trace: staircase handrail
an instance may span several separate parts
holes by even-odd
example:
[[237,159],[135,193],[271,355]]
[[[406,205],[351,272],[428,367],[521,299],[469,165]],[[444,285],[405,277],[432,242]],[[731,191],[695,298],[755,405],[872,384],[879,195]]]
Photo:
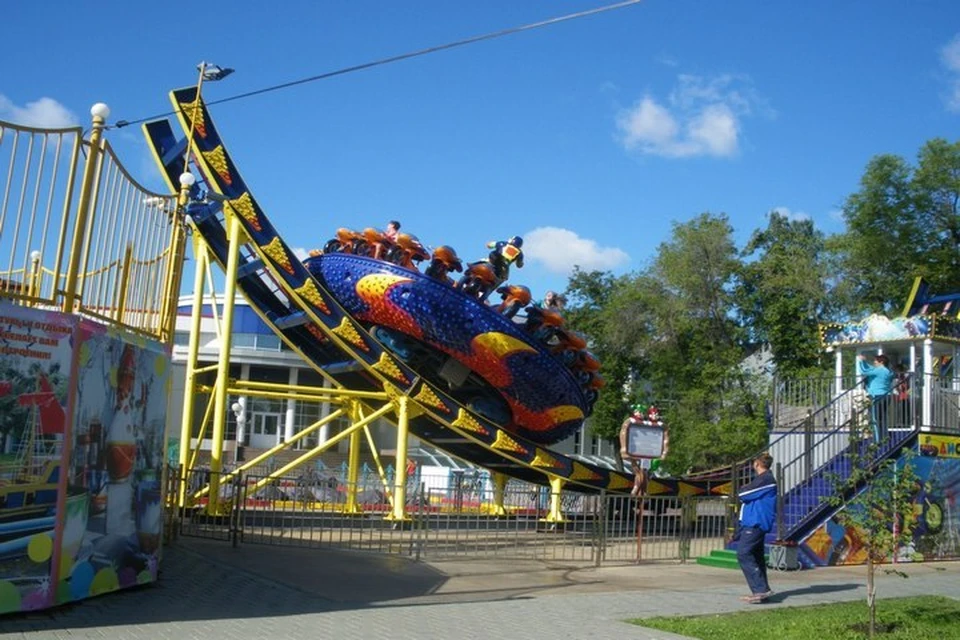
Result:
[[[849,419],[821,437],[809,449],[793,460],[779,466],[778,474],[781,478],[786,476],[792,466],[803,461],[809,462],[813,459],[809,454],[829,440],[844,432],[849,434],[846,444],[839,452],[827,458],[815,468],[808,469],[801,481],[790,490],[799,489],[819,476],[822,470],[836,460],[838,456],[849,455],[853,444],[861,441],[863,425],[859,423],[866,416],[870,416],[870,404],[866,403],[863,407],[854,407]],[[905,433],[903,427],[908,425],[895,425],[895,430],[889,431],[887,439],[881,443],[875,457],[867,462],[867,467],[872,469],[902,449],[917,432],[916,426],[911,425],[912,429]],[[821,502],[813,506],[786,531],[778,527],[780,538],[789,538],[799,531],[804,529],[823,509],[825,505]],[[912,400],[920,393],[912,384],[909,392]],[[783,518],[782,511],[778,516],[778,520]],[[781,487],[781,496],[786,494]]]
[[752,462],[756,457],[772,448],[787,438],[803,432],[807,426],[815,423],[817,417],[822,415],[829,410],[835,410],[839,401],[851,397],[855,391],[860,391],[859,387],[853,387],[832,398],[829,402],[806,416],[774,440],[769,442],[762,448],[753,454],[729,465],[706,470],[692,474],[685,475],[684,478],[692,480],[700,480],[716,478],[723,476],[729,476],[732,470],[739,477],[745,474],[736,472],[745,468],[749,471],[752,467]]

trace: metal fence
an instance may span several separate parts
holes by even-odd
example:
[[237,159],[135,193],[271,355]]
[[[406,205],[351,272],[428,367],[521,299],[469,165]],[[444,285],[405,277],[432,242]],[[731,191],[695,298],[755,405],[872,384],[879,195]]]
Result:
[[168,341],[174,301],[178,293],[184,236],[174,196],[151,192],[135,181],[120,163],[108,142],[101,137],[104,121],[95,119],[90,139],[84,139],[81,128],[39,129],[0,121],[0,271],[0,295],[27,305],[78,312],[98,320]]
[[434,561],[454,559],[500,558],[554,561],[595,566],[657,561],[687,561],[723,547],[729,533],[727,501],[721,497],[707,496],[633,498],[621,495],[563,493],[563,522],[548,522],[549,489],[511,480],[498,503],[494,490],[479,485],[443,488],[429,487],[422,477],[408,494],[407,519],[399,523],[388,519],[391,503],[382,488],[358,488],[356,504],[349,504],[342,487],[332,482],[321,486],[306,483],[303,476],[271,479],[258,475],[222,474],[218,510],[209,514],[209,498],[198,493],[209,484],[210,472],[197,470],[187,474],[185,485],[178,485],[179,472],[170,470],[172,497],[182,486],[191,505],[174,518],[174,534],[220,540],[232,544],[263,544],[335,548],[393,554]]

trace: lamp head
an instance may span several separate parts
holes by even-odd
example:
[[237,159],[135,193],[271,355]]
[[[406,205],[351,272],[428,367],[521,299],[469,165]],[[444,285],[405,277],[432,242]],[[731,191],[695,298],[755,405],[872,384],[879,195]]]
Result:
[[109,117],[110,111],[109,107],[104,103],[97,103],[92,106],[90,111],[91,115],[94,119],[105,120]]

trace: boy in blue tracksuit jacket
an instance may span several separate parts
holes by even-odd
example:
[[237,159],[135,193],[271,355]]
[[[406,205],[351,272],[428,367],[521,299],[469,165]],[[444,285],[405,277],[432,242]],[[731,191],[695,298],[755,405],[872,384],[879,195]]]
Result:
[[768,584],[766,566],[764,559],[764,539],[766,534],[773,530],[776,515],[777,495],[777,487],[775,479],[770,469],[773,461],[769,454],[761,454],[753,462],[753,468],[757,475],[752,481],[740,489],[738,496],[741,503],[737,557],[752,594],[741,598],[749,603],[760,603],[767,599],[772,593]]

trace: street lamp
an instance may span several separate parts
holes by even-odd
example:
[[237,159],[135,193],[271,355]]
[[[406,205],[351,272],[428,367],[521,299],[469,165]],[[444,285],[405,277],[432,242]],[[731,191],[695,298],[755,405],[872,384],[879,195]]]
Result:
[[29,299],[39,295],[40,283],[39,284],[41,252],[38,250],[33,250],[30,254],[31,264],[31,268],[29,276],[28,288],[27,292]]
[[241,402],[236,401],[230,406],[235,416],[237,425],[236,434],[236,438],[234,450],[234,465],[240,459],[239,452],[243,442],[244,438],[245,408]]
[[[184,154],[184,173],[188,172],[189,160],[192,143],[193,134],[197,117],[197,112],[200,108],[201,102],[201,94],[204,81],[212,82],[221,80],[234,72],[233,68],[224,68],[214,64],[202,61],[197,66],[199,73],[196,90],[195,99],[190,117],[190,128],[188,134],[186,148]],[[181,187],[186,186],[183,181],[183,175],[181,175]]]

